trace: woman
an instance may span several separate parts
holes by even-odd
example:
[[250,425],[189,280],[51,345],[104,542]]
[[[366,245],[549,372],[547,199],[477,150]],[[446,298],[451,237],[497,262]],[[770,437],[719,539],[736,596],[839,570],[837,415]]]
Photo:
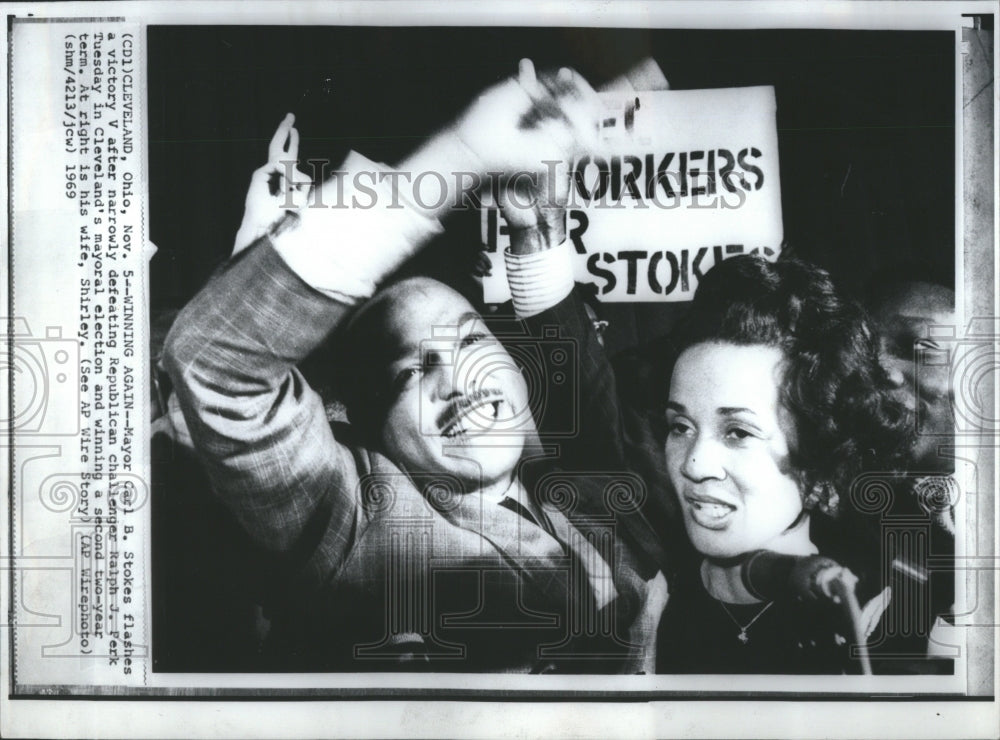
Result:
[[[864,470],[884,470],[907,446],[908,419],[903,408],[893,400],[878,361],[877,343],[861,309],[838,294],[826,272],[797,260],[770,263],[754,255],[730,259],[715,268],[702,280],[685,323],[675,337],[677,352],[666,409],[666,465],[696,557],[678,573],[659,629],[658,671],[712,673],[820,673],[859,672],[858,663],[848,659],[852,623],[838,605],[838,584],[850,591],[857,579],[835,563],[801,560],[819,565],[797,599],[793,590],[763,597],[745,581],[745,564],[754,552],[766,550],[791,556],[829,556],[860,574],[859,592],[868,596],[878,585],[866,575],[867,547],[851,541],[849,516],[838,516],[847,506],[852,481]],[[886,593],[870,601],[857,621],[873,623],[884,608]]]

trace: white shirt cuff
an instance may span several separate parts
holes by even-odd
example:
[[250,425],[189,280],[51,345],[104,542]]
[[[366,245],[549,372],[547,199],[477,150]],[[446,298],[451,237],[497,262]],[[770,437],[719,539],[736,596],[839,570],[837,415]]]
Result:
[[524,255],[515,255],[508,249],[504,254],[508,281],[515,311],[519,318],[528,318],[550,308],[566,298],[573,289],[572,249],[568,239],[557,246],[542,251]]
[[320,199],[311,194],[306,207],[293,211],[298,220],[272,238],[273,246],[289,267],[310,286],[342,301],[354,302],[371,296],[379,283],[411,256],[430,238],[443,230],[440,221],[429,217],[413,204],[402,190],[394,194],[389,168],[377,164],[352,151],[335,176],[325,182]]

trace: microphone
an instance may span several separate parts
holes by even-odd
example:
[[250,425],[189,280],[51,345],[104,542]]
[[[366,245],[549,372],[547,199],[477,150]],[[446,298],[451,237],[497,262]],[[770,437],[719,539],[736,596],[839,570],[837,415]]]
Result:
[[[857,581],[856,577],[834,560],[821,555],[795,556],[760,549],[749,554],[744,561],[741,571],[743,586],[755,597],[764,601],[795,599],[813,599],[826,597],[839,604],[841,590],[852,591]],[[826,570],[830,577],[820,579]]]
[[829,558],[821,555],[795,556],[764,550],[759,550],[749,554],[744,561],[741,570],[743,584],[749,593],[764,601],[829,599],[843,608],[849,621],[854,640],[854,647],[862,675],[872,675],[872,668],[867,647],[867,636],[862,624],[863,616],[855,591],[858,579],[851,571]]

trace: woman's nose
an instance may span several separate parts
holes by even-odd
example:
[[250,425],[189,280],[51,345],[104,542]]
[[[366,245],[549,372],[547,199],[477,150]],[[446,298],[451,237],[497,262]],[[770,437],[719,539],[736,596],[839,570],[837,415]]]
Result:
[[722,479],[726,476],[722,461],[719,446],[709,439],[699,436],[694,439],[688,448],[681,467],[681,471],[684,476],[693,481],[699,481],[709,479]]

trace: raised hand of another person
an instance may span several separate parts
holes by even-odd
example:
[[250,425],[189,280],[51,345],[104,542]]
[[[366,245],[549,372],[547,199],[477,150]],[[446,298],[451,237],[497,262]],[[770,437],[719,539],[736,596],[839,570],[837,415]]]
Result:
[[[585,81],[568,68],[562,68],[556,74],[546,73],[537,76],[532,61],[523,58],[519,65],[517,82],[539,107],[544,108],[546,96],[566,86],[574,92],[563,99],[563,111],[575,122],[571,130],[583,132],[570,156],[561,160],[547,160],[533,171],[517,173],[509,179],[499,195],[499,205],[511,231],[511,251],[515,254],[528,254],[562,243],[566,237],[566,213],[570,192],[570,179],[575,158],[585,153],[597,153],[602,147],[598,131],[584,126],[589,117],[600,119],[600,104],[596,94]],[[648,58],[630,70],[602,87],[602,91],[626,92],[668,90],[669,83],[654,60]]]
[[[569,178],[574,156],[580,152],[568,149],[572,157],[543,161],[535,169],[515,172],[507,179],[498,197],[499,205],[510,230],[511,250],[514,254],[529,254],[561,244],[566,238],[566,206],[568,202],[570,183]],[[520,62],[517,80],[519,85],[543,109],[550,89],[560,84],[574,84],[574,74],[564,67],[555,76],[549,75],[537,76],[531,60],[524,59]],[[586,114],[582,97],[569,109],[583,120]],[[558,126],[545,121],[543,127],[553,125],[555,138],[560,137]]]
[[234,242],[233,255],[237,254],[265,234],[273,223],[290,207],[305,207],[305,199],[312,184],[311,178],[297,168],[299,135],[294,126],[295,116],[289,112],[279,125],[269,143],[267,164],[254,171],[246,197],[244,215]]
[[535,75],[531,60],[521,60],[518,75],[485,90],[459,117],[453,125],[453,131],[477,160],[477,170],[482,173],[511,173],[523,171],[534,172],[546,167],[545,162],[570,160],[580,153],[593,150],[598,145],[599,102],[592,88],[581,76],[569,69],[560,70],[559,74]]
[[[353,152],[334,176],[313,188],[308,208],[297,209],[295,218],[274,242],[283,260],[301,276],[308,273],[321,292],[336,284],[338,295],[350,301],[371,294],[376,286],[441,228],[439,221],[460,203],[469,174],[483,184],[494,175],[543,170],[548,162],[570,161],[582,151],[591,151],[598,139],[599,108],[593,91],[581,77],[567,70],[561,75],[536,77],[513,78],[492,86],[476,98],[456,120],[439,131],[393,168],[376,164]],[[346,252],[344,233],[354,236],[350,243],[367,245],[363,258]],[[348,204],[347,208],[311,207],[318,202]],[[273,222],[254,217],[247,219],[258,229]]]

